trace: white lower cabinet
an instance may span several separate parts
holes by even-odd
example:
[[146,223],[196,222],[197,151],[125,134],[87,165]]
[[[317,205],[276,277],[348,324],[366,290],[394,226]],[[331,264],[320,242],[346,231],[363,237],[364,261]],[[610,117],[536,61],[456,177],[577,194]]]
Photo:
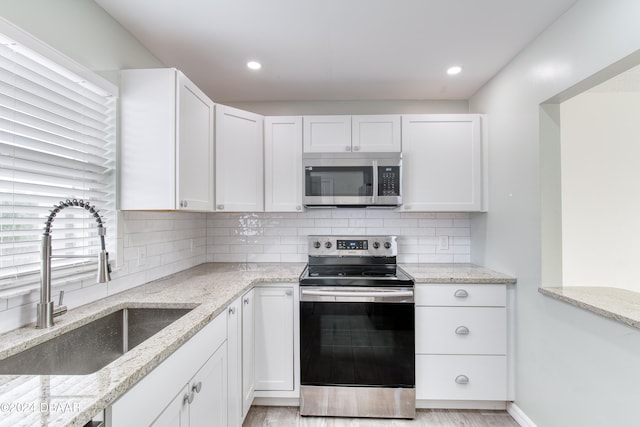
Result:
[[156,427],[162,427],[187,426],[191,427],[206,426],[227,426],[227,353],[226,342],[220,347],[174,399],[155,421],[151,426]]
[[294,391],[294,343],[296,339],[294,326],[295,320],[295,297],[294,286],[289,284],[285,286],[267,286],[255,288],[255,331],[255,382],[257,391]]
[[242,403],[242,310],[242,298],[240,297],[230,304],[227,310],[228,319],[227,326],[228,384],[227,414],[228,426],[241,426],[243,418]]
[[506,285],[416,284],[416,396],[417,400],[482,401],[506,401],[508,397],[508,364],[507,360],[508,338],[506,299]]
[[478,355],[425,355],[419,354],[416,358],[416,389],[417,399],[437,400],[471,400],[480,401],[495,400],[502,401],[506,400],[506,387],[507,381],[506,356]]
[[148,425],[161,426],[227,426],[227,314],[222,313],[189,340],[109,407],[106,411],[106,426],[119,427]]
[[255,391],[255,308],[254,298],[255,290],[251,288],[242,298],[242,325],[241,329],[242,333],[242,355],[241,359],[242,363],[242,377],[241,381],[242,401],[242,411],[243,419],[247,414],[253,402]]

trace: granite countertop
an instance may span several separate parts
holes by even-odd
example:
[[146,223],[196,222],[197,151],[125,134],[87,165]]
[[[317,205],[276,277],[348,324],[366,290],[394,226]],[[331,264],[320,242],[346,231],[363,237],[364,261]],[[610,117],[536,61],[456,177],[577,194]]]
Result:
[[636,292],[624,289],[605,287],[568,286],[555,288],[551,287],[538,289],[541,294],[560,300],[580,308],[635,328],[640,329],[640,295]]
[[401,264],[400,266],[415,279],[416,283],[441,283],[445,284],[449,283],[466,284],[516,284],[516,278],[490,269],[471,264],[442,264],[435,263],[431,264]]
[[[258,283],[297,282],[305,264],[247,264],[211,263],[202,265],[71,310],[66,314],[56,319],[56,325],[52,329],[38,330],[31,325],[0,335],[0,360],[125,307],[180,308],[194,308],[190,312],[97,372],[86,375],[0,375],[0,427],[33,426],[82,426],[118,398],[224,310],[231,302]],[[408,264],[401,266],[420,283],[515,283],[515,279],[497,272],[469,264]]]

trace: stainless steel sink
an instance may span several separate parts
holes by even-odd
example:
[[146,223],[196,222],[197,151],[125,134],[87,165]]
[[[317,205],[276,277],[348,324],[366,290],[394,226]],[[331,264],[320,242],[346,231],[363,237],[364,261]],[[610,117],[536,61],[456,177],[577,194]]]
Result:
[[125,308],[100,318],[0,361],[0,374],[19,375],[81,375],[93,373],[105,366],[189,312],[192,309],[160,308]]

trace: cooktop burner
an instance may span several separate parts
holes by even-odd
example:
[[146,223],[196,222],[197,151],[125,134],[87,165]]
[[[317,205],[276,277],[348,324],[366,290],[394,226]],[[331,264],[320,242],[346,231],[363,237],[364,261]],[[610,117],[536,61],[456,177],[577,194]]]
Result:
[[309,236],[309,261],[307,266],[300,277],[300,285],[349,286],[413,286],[413,279],[396,265],[397,245],[397,236]]

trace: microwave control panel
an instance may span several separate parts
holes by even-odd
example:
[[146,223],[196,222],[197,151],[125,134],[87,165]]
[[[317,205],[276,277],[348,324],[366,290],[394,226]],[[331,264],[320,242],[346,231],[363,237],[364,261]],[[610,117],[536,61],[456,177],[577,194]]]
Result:
[[379,189],[378,194],[380,196],[399,196],[400,182],[400,178],[399,167],[395,166],[378,166],[378,185]]

